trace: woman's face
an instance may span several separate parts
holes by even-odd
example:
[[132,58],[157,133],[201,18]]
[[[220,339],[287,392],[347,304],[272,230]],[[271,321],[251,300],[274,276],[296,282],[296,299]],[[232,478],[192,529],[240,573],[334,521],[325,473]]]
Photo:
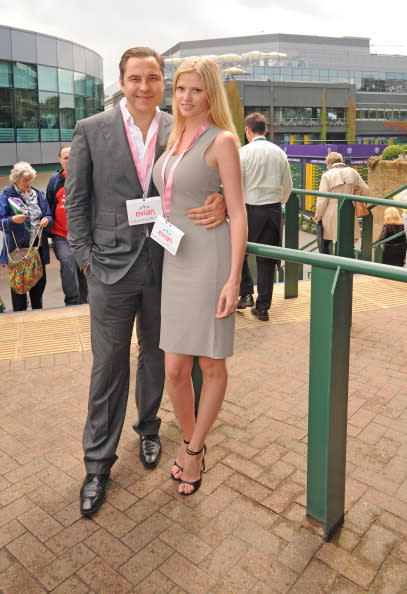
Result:
[[33,176],[21,176],[18,180],[16,184],[17,186],[22,192],[27,193],[31,190],[32,185],[34,178]]
[[201,77],[197,72],[186,72],[180,74],[177,80],[175,91],[175,97],[178,109],[184,118],[190,118],[206,116],[209,110],[209,104],[206,92],[205,92]]

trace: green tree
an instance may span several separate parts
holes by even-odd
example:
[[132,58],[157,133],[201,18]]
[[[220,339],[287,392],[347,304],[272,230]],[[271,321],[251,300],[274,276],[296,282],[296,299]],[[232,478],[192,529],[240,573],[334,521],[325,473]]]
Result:
[[245,141],[244,124],[244,109],[242,103],[240,99],[240,95],[236,80],[230,80],[226,85],[226,91],[231,112],[234,124],[236,128],[237,133],[242,144],[243,145]]

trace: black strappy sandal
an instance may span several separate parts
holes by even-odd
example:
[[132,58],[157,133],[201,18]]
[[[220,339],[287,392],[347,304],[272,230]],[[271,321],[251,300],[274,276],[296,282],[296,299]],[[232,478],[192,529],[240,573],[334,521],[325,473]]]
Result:
[[[179,469],[181,473],[183,472],[184,468],[179,465],[175,459],[173,466],[175,466]],[[179,478],[176,478],[172,472],[171,471],[170,475],[173,480],[178,482],[182,479]],[[203,448],[205,455],[207,451],[207,447],[206,444],[204,444]],[[182,441],[187,445],[189,445],[190,442],[185,440]],[[201,451],[197,453],[199,454],[202,450]]]
[[[180,471],[182,473],[184,469],[178,464],[176,460],[175,460],[173,464],[173,466],[176,466]],[[170,472],[170,475],[172,479],[176,481],[180,481],[181,479],[176,477],[173,473],[174,472]],[[189,445],[190,442],[184,439],[183,442],[187,445]]]
[[198,451],[192,451],[187,447],[185,452],[189,455],[195,456],[200,454],[204,451],[204,455],[202,459],[201,468],[200,478],[195,481],[190,481],[180,480],[178,484],[187,484],[193,486],[194,490],[190,492],[179,492],[180,495],[185,496],[189,496],[193,494],[200,488],[202,480],[202,474],[205,470],[205,463],[204,458],[206,451],[206,447],[205,445]]

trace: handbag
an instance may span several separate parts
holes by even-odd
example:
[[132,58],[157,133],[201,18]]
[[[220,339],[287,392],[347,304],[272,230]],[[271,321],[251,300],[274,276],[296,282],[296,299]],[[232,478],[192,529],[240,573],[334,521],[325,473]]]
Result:
[[[365,202],[354,201],[355,214],[357,218],[363,217],[368,215],[371,213],[370,212],[367,207],[367,203]],[[355,188],[354,195],[361,195],[360,190],[356,189]]]
[[[9,278],[10,286],[12,291],[18,294],[24,294],[31,290],[37,283],[43,275],[43,269],[39,251],[39,245],[41,240],[42,228],[38,228],[33,235],[32,239],[28,248],[19,248],[13,232],[11,232],[16,248],[11,252],[9,251],[7,241],[5,240],[8,258]],[[37,245],[33,245],[38,237]],[[3,232],[5,233],[3,222]]]

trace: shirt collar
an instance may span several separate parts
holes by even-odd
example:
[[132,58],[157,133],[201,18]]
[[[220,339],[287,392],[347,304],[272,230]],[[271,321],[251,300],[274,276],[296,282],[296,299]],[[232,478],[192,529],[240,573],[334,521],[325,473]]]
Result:
[[[120,101],[120,104],[122,108],[123,106],[125,116],[128,123],[138,128],[139,128],[135,122],[134,121],[133,116],[132,116],[127,108],[127,104],[126,97],[122,97]],[[155,112],[153,119],[151,123],[155,122],[158,125],[160,117],[160,110],[158,106],[157,107],[156,105]]]

